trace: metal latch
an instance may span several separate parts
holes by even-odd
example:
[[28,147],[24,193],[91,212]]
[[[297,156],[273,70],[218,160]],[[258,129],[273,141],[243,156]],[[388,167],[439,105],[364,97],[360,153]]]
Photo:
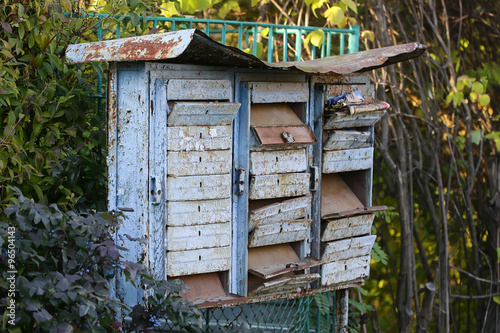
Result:
[[238,178],[236,185],[238,186],[237,193],[239,195],[243,194],[244,193],[245,177],[245,169],[241,168],[239,168],[238,170],[237,168]]
[[318,166],[310,166],[310,168],[312,172],[312,186],[310,190],[312,191],[316,191],[318,189],[319,181],[319,170]]
[[150,185],[151,193],[150,191],[151,197],[151,201],[152,205],[159,205],[161,202],[161,193],[162,195],[161,185],[157,183],[157,177],[155,176],[151,176],[150,181]]
[[286,131],[281,133],[281,136],[285,143],[291,143],[295,142],[295,139],[292,134],[293,133],[287,132]]

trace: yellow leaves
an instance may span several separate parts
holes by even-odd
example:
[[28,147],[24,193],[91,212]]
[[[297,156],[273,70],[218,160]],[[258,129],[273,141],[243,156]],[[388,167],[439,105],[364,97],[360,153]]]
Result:
[[171,17],[175,15],[179,15],[179,12],[178,12],[174,2],[171,1],[163,2],[163,3],[161,7],[161,15],[165,16],[166,17]]
[[344,20],[345,15],[343,9],[337,6],[333,6],[331,7],[325,11],[324,16],[332,25],[337,25],[341,24]]
[[305,43],[308,44],[309,42],[313,45],[317,47],[319,47],[322,45],[324,38],[324,31],[320,29],[318,29],[308,34],[305,40]]
[[368,40],[372,41],[373,42],[375,37],[374,34],[374,32],[370,30],[365,30],[361,32],[361,39],[365,41]]

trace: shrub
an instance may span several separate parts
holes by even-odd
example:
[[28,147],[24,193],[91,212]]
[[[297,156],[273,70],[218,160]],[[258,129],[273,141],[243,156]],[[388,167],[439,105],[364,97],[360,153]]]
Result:
[[[47,331],[62,332],[126,332],[135,331],[140,332],[159,327],[167,321],[172,325],[190,332],[199,332],[200,312],[191,304],[178,295],[186,287],[179,281],[166,281],[155,278],[153,273],[140,263],[124,262],[120,257],[120,251],[127,250],[116,245],[110,232],[114,228],[119,228],[120,215],[112,213],[76,213],[72,211],[64,212],[56,205],[49,206],[37,203],[17,192],[17,205],[6,208],[0,220],[0,310],[2,331],[7,329],[11,332],[43,332]],[[143,288],[147,295],[145,303],[129,307],[110,295],[110,280],[121,271],[135,286]],[[16,300],[15,327],[8,315],[10,271],[16,271]],[[15,257],[8,251],[15,247]]]

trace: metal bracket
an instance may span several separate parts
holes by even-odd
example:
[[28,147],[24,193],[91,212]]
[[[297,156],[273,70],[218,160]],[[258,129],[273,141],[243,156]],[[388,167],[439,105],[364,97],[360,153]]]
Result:
[[237,194],[240,195],[244,193],[245,185],[245,169],[241,168],[239,168],[238,170],[237,168],[238,178],[238,179],[236,183],[238,187]]
[[157,184],[157,177],[155,176],[151,176],[150,179],[150,185],[151,193],[150,191],[151,197],[151,201],[152,205],[159,205],[161,202],[161,193],[162,195],[161,185]]
[[310,168],[312,172],[312,189],[311,187],[310,191],[315,191],[318,189],[319,181],[319,170],[318,166],[310,166]]

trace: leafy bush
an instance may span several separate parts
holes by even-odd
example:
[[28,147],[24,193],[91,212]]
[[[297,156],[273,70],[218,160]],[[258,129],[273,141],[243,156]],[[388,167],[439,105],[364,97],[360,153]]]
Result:
[[[120,251],[126,250],[115,244],[109,230],[119,227],[120,215],[108,213],[89,213],[77,214],[72,211],[62,212],[58,206],[35,203],[18,192],[18,204],[7,208],[0,220],[0,311],[2,331],[7,328],[11,332],[36,332],[55,331],[60,332],[87,331],[98,332],[145,331],[163,326],[166,322],[193,333],[199,331],[201,314],[197,309],[178,295],[186,287],[179,281],[157,280],[152,272],[139,263],[124,262],[120,258]],[[129,307],[110,295],[110,281],[117,273],[124,273],[134,284],[144,289],[147,295],[145,304]],[[16,270],[17,291],[15,296],[16,308],[14,327],[8,314],[10,272]],[[9,252],[13,247],[16,251],[15,258]]]

